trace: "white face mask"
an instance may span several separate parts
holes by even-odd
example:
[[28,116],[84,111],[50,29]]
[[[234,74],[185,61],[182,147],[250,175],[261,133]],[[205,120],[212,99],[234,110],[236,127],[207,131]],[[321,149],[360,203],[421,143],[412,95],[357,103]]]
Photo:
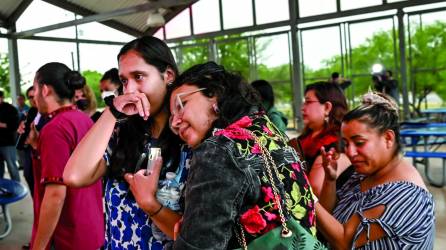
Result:
[[114,95],[115,95],[115,91],[103,91],[101,94],[101,98],[104,99],[109,96]]

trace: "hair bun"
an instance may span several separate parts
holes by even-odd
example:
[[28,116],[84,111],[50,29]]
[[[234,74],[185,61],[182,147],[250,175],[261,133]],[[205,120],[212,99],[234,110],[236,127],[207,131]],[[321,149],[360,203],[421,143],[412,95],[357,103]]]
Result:
[[77,71],[68,71],[64,76],[64,81],[69,89],[75,90],[83,88],[83,87],[86,83],[86,81],[84,77]]
[[381,93],[370,91],[369,92],[363,95],[362,100],[363,105],[369,106],[378,105],[382,105],[386,106],[389,110],[396,111],[394,112],[398,113],[398,106],[394,100],[393,102],[393,99],[386,95]]

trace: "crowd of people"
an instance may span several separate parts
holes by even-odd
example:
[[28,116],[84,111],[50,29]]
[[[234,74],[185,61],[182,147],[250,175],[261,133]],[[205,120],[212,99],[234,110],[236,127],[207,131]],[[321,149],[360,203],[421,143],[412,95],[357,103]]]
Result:
[[117,56],[118,68],[107,71],[100,81],[101,96],[107,106],[102,112],[98,112],[94,94],[82,75],[61,63],[47,63],[36,71],[33,86],[25,93],[32,107],[27,107],[21,95],[18,109],[4,102],[4,93],[0,91],[0,153],[13,180],[21,181],[16,164],[16,131],[22,134],[29,130],[21,157],[25,171],[24,175],[33,196],[34,218],[30,249],[245,249],[261,237],[280,227],[284,236],[294,232],[286,226],[286,221],[295,221],[321,248],[346,249],[432,249],[435,230],[434,201],[417,170],[402,157],[399,130],[398,106],[395,101],[384,93],[370,92],[363,96],[363,103],[350,111],[343,91],[352,83],[335,74],[327,81],[306,85],[302,110],[304,128],[299,137],[290,139],[286,135],[288,119],[275,107],[273,87],[268,81],[258,80],[249,84],[240,76],[213,62],[198,64],[180,74],[170,48],[156,37],[144,36],[124,45]]

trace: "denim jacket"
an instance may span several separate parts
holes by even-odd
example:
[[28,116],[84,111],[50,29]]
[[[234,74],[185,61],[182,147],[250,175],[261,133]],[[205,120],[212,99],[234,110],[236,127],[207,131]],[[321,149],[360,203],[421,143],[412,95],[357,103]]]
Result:
[[301,225],[314,235],[315,229],[314,197],[304,172],[300,167],[301,161],[294,150],[286,145],[286,140],[265,115],[261,114],[254,114],[243,118],[224,129],[215,132],[194,150],[185,191],[185,209],[180,234],[174,244],[174,249],[229,249],[241,247],[235,235],[240,235],[240,223],[244,230],[244,234],[248,242],[257,237],[280,225],[280,219],[277,207],[273,202],[274,198],[268,176],[259,145],[248,130],[254,133],[258,139],[270,152],[276,164],[283,185],[279,186],[282,206],[288,208],[284,211],[286,217],[291,216],[300,221]]

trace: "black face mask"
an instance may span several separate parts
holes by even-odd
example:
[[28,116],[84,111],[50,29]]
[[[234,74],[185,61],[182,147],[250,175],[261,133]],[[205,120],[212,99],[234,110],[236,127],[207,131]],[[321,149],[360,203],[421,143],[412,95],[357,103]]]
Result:
[[79,99],[81,100],[77,100],[75,103],[78,109],[83,110],[81,111],[85,111],[86,110],[88,106],[88,102],[87,99]]

